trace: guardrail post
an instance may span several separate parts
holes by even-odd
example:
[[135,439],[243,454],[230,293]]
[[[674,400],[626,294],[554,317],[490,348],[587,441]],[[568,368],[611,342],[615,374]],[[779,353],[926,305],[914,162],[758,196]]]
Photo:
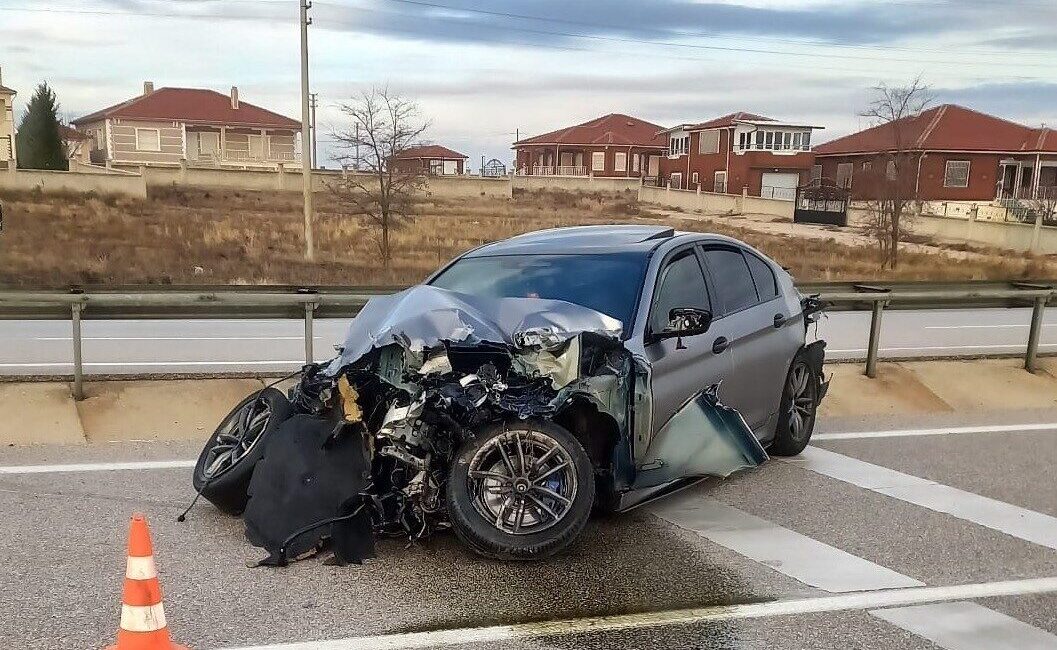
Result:
[[1040,296],[1035,299],[1032,315],[1025,357],[1025,362],[1024,366],[1027,371],[1034,373],[1036,369],[1036,361],[1043,318],[1048,297]]
[[84,400],[83,381],[82,345],[81,322],[81,313],[84,306],[79,303],[73,303],[71,307],[73,358],[73,370],[74,376],[72,393],[75,401],[79,401]]
[[872,305],[871,323],[867,353],[865,374],[868,378],[876,378],[880,334],[883,309],[886,301],[878,300]]
[[313,344],[314,344],[314,310],[316,306],[314,302],[306,302],[304,306],[305,308],[304,324],[305,328],[304,332],[305,352],[306,364],[310,364],[314,362]]

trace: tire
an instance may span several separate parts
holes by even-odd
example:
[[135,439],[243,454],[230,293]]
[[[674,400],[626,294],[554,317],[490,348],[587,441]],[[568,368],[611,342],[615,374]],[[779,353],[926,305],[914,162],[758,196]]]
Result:
[[[564,428],[546,420],[530,419],[491,425],[478,432],[461,447],[453,464],[446,485],[447,509],[452,526],[459,539],[476,552],[489,558],[505,560],[534,560],[548,557],[566,548],[581,534],[590,516],[595,496],[593,465],[580,443]],[[537,470],[533,460],[545,460]]]
[[[252,394],[240,402],[221,422],[204,447],[196,464],[192,480],[195,490],[222,511],[232,515],[240,515],[245,508],[248,498],[247,490],[255,465],[263,457],[268,440],[291,414],[293,408],[282,392],[273,388],[266,388],[258,393]],[[239,451],[234,451],[234,445],[222,444],[221,438],[226,435],[242,440]],[[221,459],[229,448],[236,458],[233,463],[229,460],[225,463]],[[252,438],[246,445],[243,432],[248,422]],[[252,409],[266,420],[254,420],[247,409]]]
[[802,452],[809,442],[814,428],[819,400],[821,377],[812,362],[802,349],[795,357],[787,374],[779,411],[775,437],[768,451],[773,456],[795,456]]

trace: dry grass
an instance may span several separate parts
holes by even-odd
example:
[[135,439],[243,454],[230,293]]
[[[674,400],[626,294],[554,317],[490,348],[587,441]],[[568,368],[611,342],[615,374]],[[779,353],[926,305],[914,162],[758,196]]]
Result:
[[763,234],[722,221],[670,220],[637,203],[633,194],[573,194],[558,191],[522,193],[510,200],[487,199],[427,200],[420,205],[420,214],[394,232],[394,267],[386,274],[379,268],[375,234],[361,218],[341,215],[328,196],[320,201],[317,225],[317,263],[307,264],[302,257],[300,196],[295,194],[182,189],[155,191],[147,201],[70,194],[8,193],[0,195],[6,209],[0,244],[0,284],[8,286],[46,286],[140,284],[404,284],[418,281],[451,257],[479,244],[538,229],[569,225],[619,223],[670,223],[680,228],[723,233],[742,239],[768,253],[803,280],[918,279],[1024,279],[1056,276],[1053,259],[997,253],[960,261],[941,253],[904,253],[898,270],[881,272],[875,250],[822,240]]

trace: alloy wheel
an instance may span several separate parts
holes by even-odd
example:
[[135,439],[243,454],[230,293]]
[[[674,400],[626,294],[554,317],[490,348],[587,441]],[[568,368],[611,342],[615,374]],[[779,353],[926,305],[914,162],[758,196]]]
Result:
[[791,436],[794,440],[802,440],[806,432],[810,430],[815,415],[816,403],[816,388],[810,367],[804,362],[798,362],[793,367],[790,373],[787,388],[787,393],[789,397],[788,424]]
[[553,438],[541,432],[525,430],[514,430],[505,432],[487,441],[470,460],[468,478],[470,491],[476,511],[499,530],[514,535],[522,535],[540,532],[558,523],[567,515],[575,499],[577,491],[576,470],[572,455]]
[[252,448],[257,444],[268,425],[272,414],[271,408],[267,401],[262,399],[254,399],[223,423],[215,435],[216,443],[209,451],[203,472],[204,478],[208,481],[216,478],[232,468],[249,453]]

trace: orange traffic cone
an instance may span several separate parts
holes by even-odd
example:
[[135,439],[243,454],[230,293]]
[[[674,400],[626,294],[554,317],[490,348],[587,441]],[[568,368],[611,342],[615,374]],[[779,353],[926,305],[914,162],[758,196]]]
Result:
[[172,642],[169,635],[162,602],[162,595],[153,557],[149,528],[143,515],[137,513],[131,517],[128,552],[120,625],[116,645],[108,646],[106,650],[188,650],[187,648]]

